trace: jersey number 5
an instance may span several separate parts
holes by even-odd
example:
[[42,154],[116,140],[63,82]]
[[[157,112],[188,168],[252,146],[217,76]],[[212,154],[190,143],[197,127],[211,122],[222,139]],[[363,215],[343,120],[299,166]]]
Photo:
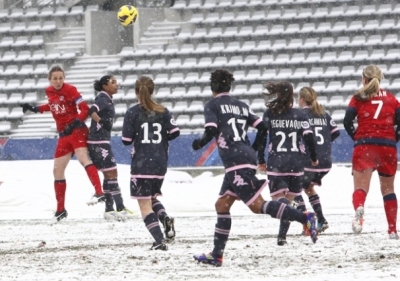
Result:
[[143,140],[140,142],[145,143],[149,143],[151,142],[156,144],[161,142],[162,140],[161,130],[162,128],[161,124],[157,123],[153,123],[152,125],[154,129],[153,131],[153,135],[156,136],[156,139],[153,139],[149,140],[149,125],[148,123],[144,123],[140,126],[143,130]]

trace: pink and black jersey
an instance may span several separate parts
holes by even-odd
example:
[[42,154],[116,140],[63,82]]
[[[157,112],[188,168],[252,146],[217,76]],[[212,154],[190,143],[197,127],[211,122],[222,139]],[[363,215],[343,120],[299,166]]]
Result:
[[[101,91],[96,97],[93,106],[97,108],[97,113],[99,117],[103,120],[105,120],[113,125],[115,114],[115,108],[113,102],[112,97],[105,92]],[[104,128],[99,124],[92,119],[91,124],[89,130],[89,134],[88,141],[111,140],[111,132]]]
[[[218,151],[225,168],[232,170],[244,168],[251,168],[256,169],[257,163],[257,159],[255,151],[251,148],[247,133],[249,127],[255,127],[263,120],[254,113],[247,104],[229,95],[229,93],[220,93],[214,98],[208,101],[205,105],[204,113],[205,117],[205,127],[212,126],[218,128],[218,133],[215,138],[218,147]],[[245,167],[242,165],[248,165]]]

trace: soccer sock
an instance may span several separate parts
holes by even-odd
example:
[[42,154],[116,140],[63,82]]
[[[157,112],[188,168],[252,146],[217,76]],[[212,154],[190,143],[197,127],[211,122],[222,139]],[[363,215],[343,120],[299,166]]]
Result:
[[[285,238],[290,226],[290,221],[286,219],[281,219],[280,222],[278,237]],[[289,205],[292,203],[288,200],[289,199],[284,198],[280,198],[276,201]]]
[[316,194],[309,197],[309,201],[313,209],[316,214],[317,218],[319,222],[325,221],[325,219],[323,215],[322,208],[320,201],[319,195],[317,194]]
[[167,215],[167,214],[164,207],[160,201],[156,200],[155,199],[152,203],[152,208],[153,210],[156,214],[159,220],[159,221],[163,223],[165,218]]
[[102,196],[103,192],[99,176],[96,167],[92,164],[88,164],[90,165],[85,166],[86,174],[87,172],[88,177],[95,189],[95,193]]
[[123,199],[121,193],[121,191],[118,184],[118,180],[116,179],[108,179],[107,182],[107,184],[109,187],[110,192],[114,201],[116,205],[116,208],[118,212],[123,210],[125,207],[123,203]]
[[306,214],[285,204],[281,203],[277,201],[264,201],[261,208],[260,213],[267,214],[274,218],[281,219],[285,219],[291,221],[296,221],[301,223],[304,224],[307,222],[307,218]]
[[104,179],[103,182],[103,189],[106,200],[105,203],[105,211],[107,212],[114,211],[114,206],[113,208],[114,202],[114,201],[110,191],[110,187],[107,180]]
[[55,194],[57,203],[57,212],[59,212],[65,210],[65,203],[66,185],[66,181],[65,179],[63,180],[55,180],[54,183]]
[[384,203],[384,207],[388,224],[388,233],[394,232],[397,233],[397,229],[396,225],[397,217],[398,205],[397,198],[395,193],[390,193],[392,194],[388,194],[383,197]]
[[222,258],[223,256],[224,251],[229,235],[231,227],[231,217],[230,213],[217,213],[217,222],[215,226],[214,239],[214,248],[212,252],[212,254],[218,258]]
[[159,224],[157,217],[155,213],[150,213],[144,218],[144,222],[148,230],[153,237],[157,244],[160,244],[164,239],[164,237]]
[[364,206],[364,205],[366,198],[367,195],[365,191],[361,189],[356,189],[353,193],[353,206],[355,211],[358,207]]
[[294,200],[298,205],[297,206],[297,210],[299,210],[303,212],[306,212],[306,207],[305,202],[302,196],[303,195],[298,195],[300,196],[296,196]]

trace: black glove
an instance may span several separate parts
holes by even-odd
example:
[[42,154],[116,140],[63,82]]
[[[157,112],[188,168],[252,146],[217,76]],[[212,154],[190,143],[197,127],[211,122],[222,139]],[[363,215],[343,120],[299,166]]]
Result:
[[82,122],[78,119],[74,119],[72,122],[66,125],[62,133],[65,136],[72,134],[73,130],[78,127],[81,123]]
[[21,104],[20,107],[22,107],[23,113],[27,113],[25,112],[28,111],[28,110],[32,112],[37,113],[38,111],[38,107],[30,105],[31,104],[25,103],[23,104]]
[[195,151],[201,149],[202,147],[200,145],[200,139],[195,139],[192,144],[193,151],[194,149]]
[[112,127],[113,124],[110,122],[106,120],[100,119],[98,123],[102,126],[102,128],[108,131],[111,131]]

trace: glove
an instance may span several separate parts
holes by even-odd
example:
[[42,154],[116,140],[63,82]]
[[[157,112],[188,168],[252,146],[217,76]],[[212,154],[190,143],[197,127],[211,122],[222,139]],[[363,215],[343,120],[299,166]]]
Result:
[[79,126],[81,122],[79,119],[74,119],[71,123],[66,125],[62,133],[65,136],[72,134],[73,130]]
[[200,139],[195,139],[192,144],[193,151],[194,149],[195,151],[201,149],[202,147],[200,145]]
[[31,104],[25,103],[23,104],[21,104],[20,107],[22,107],[23,113],[26,113],[28,110],[32,112],[37,113],[38,111],[38,107],[30,105]]
[[98,123],[102,126],[102,128],[108,131],[111,131],[112,127],[113,124],[110,122],[106,120],[100,119]]

